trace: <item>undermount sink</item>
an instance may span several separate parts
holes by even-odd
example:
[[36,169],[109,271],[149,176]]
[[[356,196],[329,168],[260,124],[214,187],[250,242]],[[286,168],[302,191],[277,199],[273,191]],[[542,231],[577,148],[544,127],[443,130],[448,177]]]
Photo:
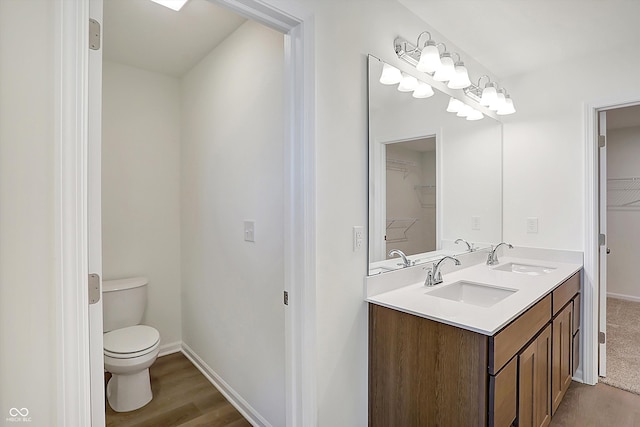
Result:
[[532,265],[516,263],[509,262],[493,269],[496,270],[504,271],[535,276],[551,273],[556,268],[536,265]]
[[425,295],[431,296],[483,307],[490,307],[518,291],[516,289],[506,288],[465,281],[459,281],[425,293]]

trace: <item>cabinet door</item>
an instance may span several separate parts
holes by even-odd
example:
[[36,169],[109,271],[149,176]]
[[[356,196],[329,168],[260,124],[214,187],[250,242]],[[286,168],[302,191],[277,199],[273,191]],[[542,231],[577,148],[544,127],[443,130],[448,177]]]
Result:
[[494,427],[511,427],[516,417],[517,409],[517,403],[516,399],[517,391],[517,358],[515,357],[495,376],[490,376],[489,381],[490,386],[489,401],[489,426]]
[[523,427],[542,427],[550,425],[551,416],[551,325],[548,325],[528,347],[520,353],[518,357],[519,365],[518,369],[519,383],[518,426]]
[[571,382],[572,376],[572,362],[573,356],[572,351],[573,329],[572,325],[573,311],[573,304],[570,303],[555,317],[552,323],[553,348],[552,359],[552,413],[555,413]]

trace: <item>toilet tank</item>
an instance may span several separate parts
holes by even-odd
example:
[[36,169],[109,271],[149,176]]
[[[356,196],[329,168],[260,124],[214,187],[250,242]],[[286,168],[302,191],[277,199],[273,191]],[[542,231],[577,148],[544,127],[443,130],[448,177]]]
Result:
[[106,280],[102,282],[103,311],[103,331],[105,332],[126,327],[140,324],[145,310],[147,299],[147,289],[148,279],[144,277],[129,278],[116,280]]

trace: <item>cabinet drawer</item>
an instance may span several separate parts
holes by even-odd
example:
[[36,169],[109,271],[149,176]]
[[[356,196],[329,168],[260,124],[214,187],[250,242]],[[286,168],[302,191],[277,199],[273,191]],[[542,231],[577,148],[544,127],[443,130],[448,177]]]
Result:
[[581,302],[580,295],[579,293],[574,299],[573,316],[573,334],[577,333],[580,327],[580,312],[581,308],[580,306]]
[[579,292],[580,288],[580,274],[581,273],[577,272],[552,292],[553,300],[553,314],[554,316]]
[[515,357],[495,376],[490,376],[489,382],[490,386],[489,403],[489,427],[507,427],[511,426],[516,417],[517,405],[517,358]]
[[495,335],[489,338],[489,374],[494,375],[528,342],[551,320],[551,295],[547,295],[544,299],[541,300]]

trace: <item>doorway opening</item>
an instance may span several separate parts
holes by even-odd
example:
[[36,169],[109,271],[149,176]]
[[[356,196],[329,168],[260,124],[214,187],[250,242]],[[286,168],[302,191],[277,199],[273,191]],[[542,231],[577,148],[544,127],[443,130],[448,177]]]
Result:
[[[58,291],[59,304],[57,340],[61,356],[57,367],[59,381],[57,389],[59,400],[58,423],[62,425],[104,425],[103,355],[102,340],[102,303],[98,302],[87,306],[89,290],[87,284],[88,272],[102,272],[89,245],[100,241],[99,194],[90,190],[99,175],[100,159],[91,154],[99,151],[101,76],[96,74],[96,66],[101,67],[102,52],[88,49],[89,18],[102,22],[103,0],[92,0],[84,2],[57,2],[53,11],[63,18],[55,29],[61,72],[57,81],[57,93],[60,99],[56,109],[60,137],[55,140],[62,167],[59,174],[61,228],[60,233],[60,275],[64,280]],[[312,368],[315,354],[315,279],[314,154],[313,25],[303,18],[309,16],[304,7],[284,6],[276,8],[260,0],[215,0],[215,2],[285,34],[285,80],[284,96],[285,112],[284,211],[285,233],[285,290],[290,291],[289,304],[285,311],[286,425],[315,425],[316,413],[314,372]]]
[[634,267],[640,250],[640,165],[637,161],[640,156],[640,105],[628,105],[599,110],[599,134],[605,137],[600,139],[600,203],[600,233],[606,235],[600,258],[600,286],[601,292],[600,331],[604,336],[600,345],[599,381],[640,395],[640,325],[640,288],[635,277]]
[[[146,308],[142,324],[155,328],[160,334],[159,356],[182,351],[250,421],[268,425],[285,425],[285,307],[282,303],[284,264],[284,34],[204,0],[191,0],[177,13],[147,0],[120,1],[104,0],[102,88],[102,276],[104,281],[144,276],[148,279]],[[116,419],[120,397],[113,396],[121,388],[107,387],[107,424]],[[164,404],[159,412],[147,413],[157,402],[152,401],[134,413],[142,419],[170,414]],[[122,307],[113,307],[103,298],[105,316]],[[121,372],[111,363],[113,376],[109,381],[114,384]],[[158,375],[151,364],[151,388]],[[251,237],[244,234],[246,222],[252,225]],[[179,386],[188,391],[189,382]],[[189,416],[199,417],[197,410]]]

